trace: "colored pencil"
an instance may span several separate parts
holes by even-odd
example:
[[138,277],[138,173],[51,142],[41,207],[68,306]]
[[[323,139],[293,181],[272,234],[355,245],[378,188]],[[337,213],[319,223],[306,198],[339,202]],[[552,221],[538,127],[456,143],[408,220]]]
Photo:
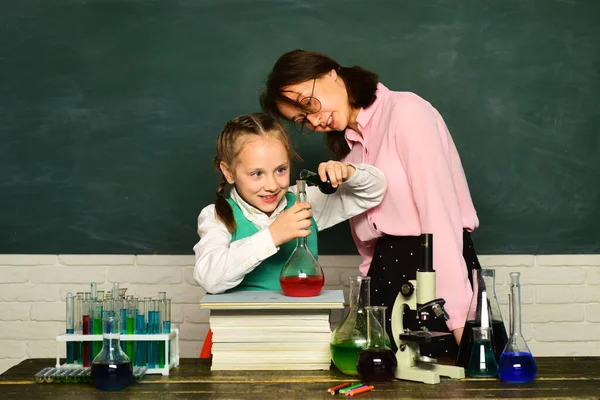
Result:
[[346,382],[339,385],[332,387],[328,389],[327,388],[327,392],[331,393],[332,392],[346,387],[352,385],[348,382]]
[[365,385],[358,388],[346,392],[346,396],[353,396],[357,394],[359,394],[370,391],[374,389],[374,386],[370,385]]
[[345,394],[349,391],[353,389],[355,389],[364,385],[365,384],[359,383],[358,383],[351,385],[351,386],[340,389],[339,392],[341,394]]

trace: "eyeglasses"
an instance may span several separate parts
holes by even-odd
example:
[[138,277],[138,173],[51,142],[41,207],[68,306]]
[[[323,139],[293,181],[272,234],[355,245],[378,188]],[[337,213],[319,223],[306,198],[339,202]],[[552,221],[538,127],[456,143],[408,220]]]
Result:
[[302,109],[306,110],[308,112],[305,114],[297,117],[292,120],[294,129],[301,134],[306,135],[310,134],[316,130],[316,126],[311,123],[307,118],[309,114],[313,114],[319,112],[322,106],[320,101],[317,98],[313,97],[315,88],[316,78],[313,81],[313,85],[311,95],[303,98],[299,100]]

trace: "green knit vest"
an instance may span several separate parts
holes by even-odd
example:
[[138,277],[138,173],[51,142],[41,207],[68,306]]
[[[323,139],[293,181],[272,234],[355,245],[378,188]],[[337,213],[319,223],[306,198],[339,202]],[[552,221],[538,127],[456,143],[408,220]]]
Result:
[[[298,240],[292,240],[281,245],[278,252],[269,257],[260,263],[252,272],[248,273],[240,284],[230,291],[255,290],[281,290],[279,278],[281,270],[289,258],[296,246]],[[232,242],[248,237],[260,231],[254,224],[245,217],[241,209],[231,198],[226,199],[232,208],[234,217],[236,224],[236,228],[232,235]],[[317,228],[315,220],[311,216],[311,224],[310,228],[311,233],[307,238],[307,246],[315,258],[318,258],[317,233]],[[287,204],[286,209],[290,208],[296,201],[296,195],[288,191],[285,196],[287,200]]]

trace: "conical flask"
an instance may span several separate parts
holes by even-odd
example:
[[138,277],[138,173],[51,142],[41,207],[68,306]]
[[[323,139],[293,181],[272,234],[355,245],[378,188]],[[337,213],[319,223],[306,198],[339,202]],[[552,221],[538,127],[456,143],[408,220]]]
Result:
[[[280,276],[280,283],[283,293],[288,296],[295,297],[309,297],[318,295],[321,291],[324,285],[324,275],[321,267],[308,248],[306,237],[297,238],[297,244],[291,255],[281,271]],[[297,184],[298,189],[297,202],[307,202],[306,189],[306,182],[298,179]]]
[[119,317],[111,316],[103,318],[103,346],[99,354],[94,358],[91,368],[91,376],[93,384],[99,389],[106,390],[119,390],[124,388],[132,382],[132,375],[133,371],[131,361],[121,349],[120,340]]
[[366,307],[370,305],[370,277],[356,276],[352,276],[348,278],[350,282],[349,295],[349,309],[348,313],[332,334],[330,346],[332,360],[335,366],[343,373],[347,375],[358,375],[357,366],[358,356],[367,344],[368,335],[367,316]]
[[337,187],[333,187],[329,179],[325,182],[323,182],[318,174],[309,170],[303,169],[299,176],[301,180],[305,180],[309,186],[317,186],[322,193],[327,194],[332,194],[337,191]]
[[490,328],[490,336],[489,338],[497,363],[508,340],[508,338],[495,291],[495,270],[491,269],[475,269],[472,271],[473,283],[473,295],[470,304],[456,360],[456,365],[467,369],[469,363],[471,350],[474,344],[474,339],[473,328]]
[[501,380],[506,382],[517,383],[524,383],[532,381],[535,377],[537,373],[537,365],[525,340],[521,332],[521,306],[520,283],[520,272],[510,272],[510,279],[511,277],[509,300],[509,306],[510,336],[498,363],[498,373]]
[[367,346],[363,349],[359,355],[357,363],[357,371],[362,381],[369,382],[380,382],[391,381],[395,378],[395,374],[397,366],[397,360],[393,351],[387,346],[386,341],[387,337],[385,329],[385,314],[386,306],[366,306],[368,334]]

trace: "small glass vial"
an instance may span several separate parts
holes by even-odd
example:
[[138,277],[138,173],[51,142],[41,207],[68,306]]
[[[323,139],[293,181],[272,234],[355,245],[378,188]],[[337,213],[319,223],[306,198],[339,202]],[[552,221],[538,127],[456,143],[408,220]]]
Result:
[[495,377],[498,375],[496,359],[490,338],[491,328],[487,327],[473,327],[473,344],[470,353],[470,359],[466,371],[467,375],[477,378],[482,377]]

